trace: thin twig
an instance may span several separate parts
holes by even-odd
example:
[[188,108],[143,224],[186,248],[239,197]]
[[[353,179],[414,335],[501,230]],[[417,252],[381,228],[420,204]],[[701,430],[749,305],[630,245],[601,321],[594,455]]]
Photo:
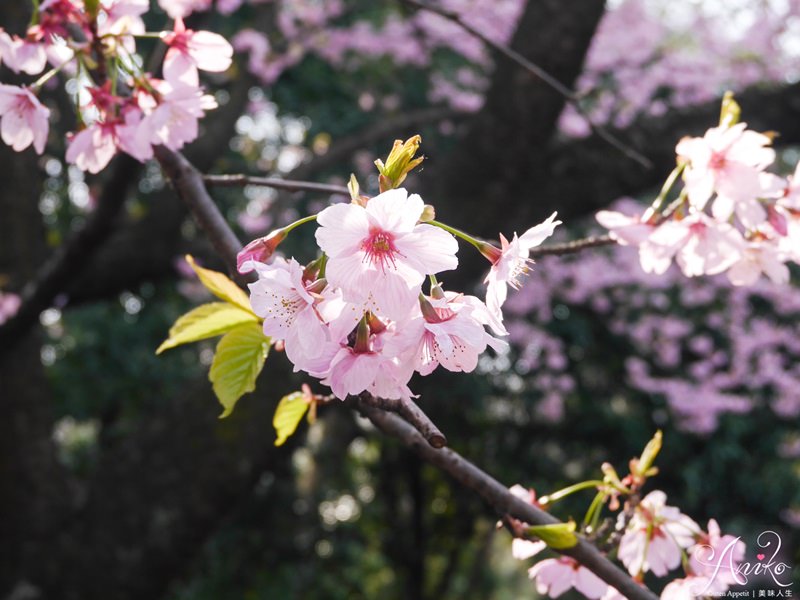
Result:
[[638,163],[647,169],[653,169],[653,164],[649,159],[629,145],[619,139],[604,126],[593,121],[581,104],[580,96],[565,86],[546,71],[510,47],[493,40],[464,21],[458,13],[433,6],[418,0],[399,0],[402,2],[419,10],[423,10],[440,16],[454,23],[487,45],[514,62],[542,81],[566,99],[584,119],[594,133],[632,160]]
[[[448,473],[463,485],[479,494],[502,515],[506,514],[532,525],[544,525],[560,523],[555,517],[511,494],[507,487],[450,448],[434,449],[417,430],[402,419],[363,402],[359,410],[383,432],[398,439],[426,461]],[[638,584],[625,572],[614,564],[595,547],[584,539],[580,539],[576,546],[559,552],[572,557],[607,583],[615,588],[626,598],[634,600],[656,600],[656,596],[646,588]]]
[[613,245],[617,243],[615,239],[611,238],[608,234],[603,236],[593,236],[572,241],[560,244],[552,244],[530,249],[530,257],[553,255],[563,255],[576,253],[586,249],[591,248]]
[[226,174],[222,175],[203,175],[203,180],[206,185],[217,187],[236,187],[250,185],[265,187],[293,192],[314,192],[349,196],[349,190],[344,186],[303,181],[287,180],[269,177],[251,176],[244,174]]

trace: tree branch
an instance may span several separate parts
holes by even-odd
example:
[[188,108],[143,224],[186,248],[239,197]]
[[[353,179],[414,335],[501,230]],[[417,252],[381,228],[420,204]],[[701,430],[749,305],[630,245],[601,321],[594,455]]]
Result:
[[[507,514],[532,525],[554,524],[559,522],[555,517],[511,494],[507,487],[450,448],[437,449],[430,446],[425,439],[415,428],[396,416],[378,409],[368,403],[360,402],[359,411],[384,433],[396,438],[426,461],[451,475],[461,484],[479,494],[502,515]],[[634,600],[656,600],[657,596],[631,579],[628,574],[614,564],[595,547],[583,539],[574,547],[560,552],[573,558],[629,599]]]
[[493,40],[472,26],[465,22],[457,12],[449,11],[415,0],[401,0],[401,2],[417,9],[436,14],[455,24],[525,70],[534,77],[538,78],[568,101],[585,121],[593,132],[610,145],[621,152],[626,157],[638,163],[648,170],[653,167],[652,162],[632,147],[621,140],[602,125],[594,121],[582,106],[580,96],[563,84],[544,69],[518,52],[507,46]]
[[217,187],[239,187],[249,185],[258,186],[293,192],[314,192],[348,196],[349,192],[345,186],[293,180],[288,180],[277,178],[253,176],[242,174],[225,174],[221,175],[202,175],[205,185]]
[[[425,414],[413,403],[378,399],[363,393],[356,401],[359,410],[384,432],[398,438],[424,459],[452,475],[465,486],[477,492],[503,514],[509,514],[530,524],[548,524],[558,522],[554,517],[515,497],[499,482],[452,450],[443,447],[446,439]],[[156,149],[156,155],[175,187],[230,268],[235,269],[236,257],[240,244],[206,191],[200,173],[181,155],[161,147]],[[656,596],[633,581],[627,574],[612,563],[587,541],[580,540],[578,545],[564,552],[575,559],[631,600],[654,600]],[[386,408],[408,417],[410,422],[386,412]]]
[[0,327],[0,354],[11,350],[14,345],[31,326],[37,323],[40,313],[51,305],[68,283],[84,271],[91,255],[99,248],[108,237],[113,229],[112,225],[124,205],[129,186],[139,172],[141,165],[125,154],[115,159],[110,177],[97,201],[97,209],[88,217],[85,225],[54,253],[22,291],[22,303],[16,315]]

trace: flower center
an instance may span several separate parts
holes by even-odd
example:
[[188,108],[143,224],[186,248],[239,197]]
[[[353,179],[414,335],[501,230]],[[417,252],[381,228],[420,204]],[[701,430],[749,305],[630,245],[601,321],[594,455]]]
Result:
[[382,230],[377,230],[370,233],[370,236],[363,241],[361,247],[365,254],[364,261],[378,267],[385,272],[388,265],[391,268],[396,268],[395,255],[401,255],[397,250],[394,244],[394,237],[389,233]]
[[534,261],[529,258],[517,257],[509,267],[509,274],[507,282],[512,288],[519,290],[522,285],[521,277],[526,276],[531,272],[530,266]]
[[721,170],[725,167],[726,161],[726,157],[724,153],[720,152],[714,152],[710,158],[709,165],[712,170]]

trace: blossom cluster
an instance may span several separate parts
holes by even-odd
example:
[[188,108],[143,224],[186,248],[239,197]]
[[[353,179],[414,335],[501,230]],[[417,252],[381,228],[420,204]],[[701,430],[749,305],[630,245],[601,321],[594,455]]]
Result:
[[[661,594],[662,600],[681,600],[694,598],[723,596],[731,586],[744,583],[747,579],[738,573],[738,569],[745,556],[745,544],[737,537],[722,534],[716,521],[711,518],[705,531],[692,519],[673,506],[667,505],[667,495],[656,489],[639,500],[631,498],[617,517],[611,550],[616,550],[616,556],[635,580],[641,582],[646,572],[662,578],[682,565],[684,576],[667,584]],[[573,588],[588,598],[595,600],[616,600],[624,598],[617,589],[607,584],[591,571],[569,556],[542,559],[528,569],[528,576],[536,582],[537,592],[555,598]],[[525,532],[529,525],[513,521],[512,528],[519,537],[515,537],[511,547],[512,556],[519,560],[526,560],[542,552],[548,546],[544,541],[527,539]],[[536,499],[535,493],[516,484],[509,490],[517,497],[542,508],[547,498]],[[618,483],[623,485],[632,483],[630,476]],[[619,495],[620,490],[615,490],[609,497]],[[612,504],[618,510],[621,506],[618,501]]]
[[[76,98],[80,129],[68,136],[67,161],[86,171],[96,173],[103,169],[117,152],[124,152],[141,161],[152,158],[154,146],[163,145],[175,151],[198,136],[198,121],[207,110],[217,107],[214,98],[205,94],[199,83],[198,71],[223,72],[230,66],[233,52],[231,45],[220,34],[187,29],[181,19],[195,9],[207,8],[208,2],[158,2],[175,21],[172,31],[146,32],[142,16],[150,9],[149,0],[101,0],[97,3],[78,0],[47,0],[41,3],[24,37],[9,34],[0,28],[0,60],[13,71],[37,76],[50,64],[52,68],[31,85],[23,86],[0,84],[0,107],[2,140],[18,152],[32,145],[37,153],[43,153],[48,136],[50,111],[38,98],[41,88],[61,71],[72,74],[81,87]],[[136,38],[157,37],[167,45],[162,80],[144,71],[136,51]]]
[[[341,399],[367,391],[380,398],[409,400],[413,395],[407,383],[415,372],[426,376],[440,366],[455,373],[475,370],[479,356],[488,346],[499,351],[507,344],[496,336],[506,335],[502,312],[508,286],[519,287],[521,276],[529,271],[529,250],[552,234],[559,222],[551,218],[509,242],[503,237],[500,248],[484,242],[481,249],[492,263],[487,283],[486,301],[471,295],[444,290],[434,275],[457,268],[458,241],[451,231],[466,235],[434,221],[425,222],[425,206],[419,195],[409,195],[404,188],[390,189],[370,199],[360,197],[349,204],[334,204],[302,222],[317,220],[316,241],[323,256],[304,267],[295,260],[271,256],[293,225],[251,242],[239,255],[239,269],[243,272],[255,271],[259,278],[250,288],[253,311],[263,319],[264,334],[280,342],[295,368],[321,380]],[[427,280],[430,290],[423,292]]]
[[788,283],[789,277],[787,262],[800,262],[800,164],[792,177],[784,178],[765,170],[775,161],[776,155],[770,144],[769,136],[747,129],[745,123],[732,123],[730,119],[724,119],[720,126],[709,129],[703,137],[684,138],[677,145],[678,166],[673,174],[683,174],[684,187],[677,199],[665,210],[660,210],[669,185],[650,209],[641,215],[629,216],[613,211],[602,211],[597,214],[598,220],[620,244],[638,246],[641,265],[645,272],[663,274],[674,260],[687,277],[725,273],[734,285],[753,285],[763,274],[776,283]]

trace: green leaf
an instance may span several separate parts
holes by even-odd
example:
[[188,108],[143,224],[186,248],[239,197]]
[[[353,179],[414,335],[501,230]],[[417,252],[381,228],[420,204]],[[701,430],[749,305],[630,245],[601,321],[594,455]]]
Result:
[[722,101],[720,117],[720,126],[731,127],[739,122],[741,115],[741,109],[738,103],[735,101],[733,92],[727,90]]
[[527,528],[526,533],[533,536],[537,537],[543,541],[551,548],[558,550],[568,549],[577,545],[578,539],[574,532],[576,528],[575,522],[571,520],[566,523],[559,523],[537,526],[531,526]]
[[187,255],[186,260],[195,272],[203,285],[213,294],[219,298],[240,307],[248,312],[252,312],[248,295],[234,282],[225,275],[223,273],[203,268],[197,265],[191,255]]
[[168,338],[156,350],[157,355],[168,349],[184,344],[224,334],[239,325],[250,322],[258,322],[257,317],[251,312],[246,311],[233,304],[221,302],[215,302],[202,305],[181,316],[170,329]]
[[209,379],[212,383],[215,394],[225,409],[220,418],[227,417],[232,412],[237,401],[245,394],[254,390],[256,379],[263,366],[269,350],[270,339],[264,336],[260,325],[255,322],[237,326],[222,337],[217,346],[209,374]]
[[276,431],[277,437],[275,441],[275,446],[281,446],[296,430],[303,417],[311,405],[307,400],[305,395],[301,392],[294,392],[283,397],[280,401],[276,409],[273,419],[273,425]]

